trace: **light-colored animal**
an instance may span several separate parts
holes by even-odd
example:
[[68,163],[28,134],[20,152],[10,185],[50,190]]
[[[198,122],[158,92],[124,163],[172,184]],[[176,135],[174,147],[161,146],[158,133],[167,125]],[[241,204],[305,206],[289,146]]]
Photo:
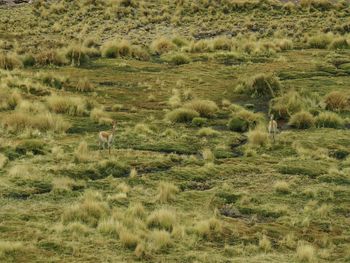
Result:
[[278,125],[276,121],[274,120],[274,116],[273,113],[270,117],[270,120],[268,126],[268,131],[271,138],[272,136],[272,138],[275,143],[275,138],[278,131]]
[[116,128],[116,123],[117,122],[113,121],[112,131],[103,131],[99,132],[98,138],[99,142],[100,150],[101,148],[104,149],[107,145],[107,147],[109,151],[109,155],[111,152],[111,148],[114,140]]

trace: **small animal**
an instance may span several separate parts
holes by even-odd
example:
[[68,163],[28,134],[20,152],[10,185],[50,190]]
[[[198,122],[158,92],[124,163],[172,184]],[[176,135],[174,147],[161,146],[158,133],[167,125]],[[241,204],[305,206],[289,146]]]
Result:
[[270,120],[268,126],[268,132],[270,136],[270,138],[271,136],[274,142],[275,142],[275,138],[278,131],[278,127],[277,123],[274,119],[274,115],[272,114],[271,113]]
[[114,140],[116,128],[116,123],[117,122],[113,121],[112,131],[103,131],[99,132],[98,138],[99,142],[99,147],[103,149],[107,146],[107,147],[109,151],[109,155],[111,152],[111,148]]

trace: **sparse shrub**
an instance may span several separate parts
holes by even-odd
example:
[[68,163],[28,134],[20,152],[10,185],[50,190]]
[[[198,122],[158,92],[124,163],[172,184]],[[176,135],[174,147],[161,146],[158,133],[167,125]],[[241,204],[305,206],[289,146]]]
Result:
[[306,262],[311,263],[316,261],[316,253],[314,247],[310,245],[300,243],[297,248],[296,255],[297,253],[297,259],[301,262]]
[[196,99],[198,100],[193,100],[188,102],[184,104],[184,108],[187,108],[195,111],[199,113],[200,117],[207,117],[209,118],[214,116],[215,114],[219,109],[215,102],[208,100],[202,100]]
[[193,118],[198,117],[199,117],[199,113],[196,111],[192,109],[186,108],[178,108],[166,114],[166,119],[171,122],[188,122],[192,121]]
[[274,190],[278,193],[284,194],[288,194],[290,192],[290,188],[289,184],[285,181],[277,181],[273,186]]
[[328,110],[335,111],[343,111],[347,109],[348,106],[349,108],[349,98],[342,92],[338,91],[334,91],[326,95],[324,101],[326,105],[326,109]]
[[16,68],[20,68],[22,65],[22,63],[20,59],[14,54],[10,54],[0,53],[0,69],[8,70],[12,70]]
[[235,116],[229,120],[228,125],[229,129],[236,132],[244,132],[248,131],[249,125],[249,123],[245,120],[240,117]]
[[198,136],[203,137],[217,137],[220,133],[217,131],[209,127],[205,127],[207,128],[201,128],[197,133]]
[[150,237],[149,237],[151,241],[152,247],[153,250],[158,251],[163,250],[170,246],[171,246],[172,242],[171,238],[170,233],[164,230],[154,230],[150,233]]
[[171,183],[165,182],[160,182],[158,186],[158,191],[157,200],[161,203],[167,203],[171,201],[175,200],[175,196],[179,191],[178,187]]
[[160,37],[160,38],[154,40],[151,45],[151,49],[155,54],[160,55],[167,53],[175,49],[176,46],[168,39],[164,37]]
[[321,112],[315,119],[316,127],[336,128],[340,128],[344,127],[344,121],[338,114],[331,112]]
[[257,146],[264,146],[268,141],[268,134],[266,131],[258,129],[251,131],[248,134],[248,140],[250,144]]
[[80,78],[76,86],[76,90],[80,91],[81,92],[89,92],[94,91],[95,88],[93,84],[86,78],[82,78],[81,80]]
[[148,227],[153,228],[155,228],[164,229],[171,232],[176,222],[176,217],[174,211],[172,211],[168,209],[162,208],[163,209],[156,210],[151,213],[148,217],[147,219],[147,223]]
[[315,120],[313,116],[309,112],[303,111],[301,111],[292,115],[288,124],[292,127],[294,128],[301,129],[307,129],[313,127],[315,123]]
[[266,235],[263,235],[261,239],[259,241],[259,247],[265,252],[267,252],[271,250],[271,242],[267,237]]
[[248,79],[241,81],[241,82],[236,89],[237,91],[249,94],[253,97],[275,97],[281,90],[281,85],[279,80],[276,76],[269,74],[258,74]]

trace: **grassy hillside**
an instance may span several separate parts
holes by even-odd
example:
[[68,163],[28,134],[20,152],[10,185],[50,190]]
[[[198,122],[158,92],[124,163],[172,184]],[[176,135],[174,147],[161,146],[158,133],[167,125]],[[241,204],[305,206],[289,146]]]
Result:
[[[348,262],[350,258],[350,92],[350,7],[347,1],[310,0],[293,2],[228,0],[198,1],[135,0],[106,1],[92,0],[76,1],[60,0],[0,7],[0,262]],[[98,148],[98,132],[111,130],[113,121],[118,122],[111,154]],[[272,113],[280,129],[274,141],[267,131],[268,122]]]

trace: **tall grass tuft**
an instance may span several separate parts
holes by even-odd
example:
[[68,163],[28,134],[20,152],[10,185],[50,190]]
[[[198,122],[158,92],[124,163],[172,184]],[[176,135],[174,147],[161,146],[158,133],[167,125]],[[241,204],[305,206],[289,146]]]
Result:
[[344,127],[344,121],[338,114],[331,112],[322,112],[315,118],[315,122],[317,127],[328,128],[340,128]]
[[306,111],[301,111],[292,115],[288,124],[292,127],[294,128],[301,129],[307,129],[313,127],[315,123],[315,119],[314,119],[313,115]]
[[271,74],[258,74],[248,79],[241,81],[241,83],[235,88],[239,92],[246,93],[253,97],[269,97],[271,98],[276,96],[280,93],[281,89],[281,84],[278,78],[275,76]]
[[167,203],[171,201],[175,200],[175,196],[179,191],[178,187],[171,183],[165,182],[160,182],[158,186],[158,191],[157,200],[161,203]]

